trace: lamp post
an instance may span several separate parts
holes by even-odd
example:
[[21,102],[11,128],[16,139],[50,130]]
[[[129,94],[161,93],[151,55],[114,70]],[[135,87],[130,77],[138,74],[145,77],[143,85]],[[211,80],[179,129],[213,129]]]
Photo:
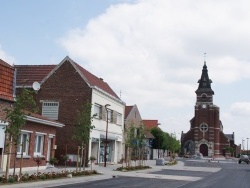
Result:
[[242,139],[242,149],[244,153],[244,141],[246,140]]
[[107,141],[108,127],[108,108],[106,107],[110,106],[110,104],[106,104],[105,106],[106,112],[106,134],[105,143],[104,158],[104,167],[106,167],[107,157]]
[[[157,141],[157,146],[158,144],[157,148],[158,146],[158,159],[160,155],[160,153],[159,155],[160,145],[160,136],[162,135],[159,135],[159,137]],[[157,123],[157,128],[159,124],[160,126],[161,124],[162,123]]]
[[248,153],[248,139],[250,138],[247,138],[247,155]]

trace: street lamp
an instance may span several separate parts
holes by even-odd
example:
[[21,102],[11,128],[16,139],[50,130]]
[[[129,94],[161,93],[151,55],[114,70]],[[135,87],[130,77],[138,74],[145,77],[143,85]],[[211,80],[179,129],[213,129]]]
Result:
[[[157,142],[158,148],[158,159],[160,155],[160,153],[159,155],[160,143],[160,134],[157,141],[158,143]],[[160,126],[161,124],[162,123],[157,123],[157,128],[159,124]]]
[[242,139],[242,149],[244,153],[244,141],[246,140]]
[[247,155],[248,153],[248,139],[250,138],[247,138]]
[[106,134],[105,143],[104,158],[104,167],[106,167],[107,157],[107,141],[108,127],[108,106],[112,106],[110,104],[106,104],[105,106],[106,112]]

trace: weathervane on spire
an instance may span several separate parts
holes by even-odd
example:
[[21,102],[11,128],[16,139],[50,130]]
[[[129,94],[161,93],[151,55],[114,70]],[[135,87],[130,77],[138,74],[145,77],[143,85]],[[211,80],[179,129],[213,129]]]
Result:
[[206,51],[204,54],[204,65],[206,65]]

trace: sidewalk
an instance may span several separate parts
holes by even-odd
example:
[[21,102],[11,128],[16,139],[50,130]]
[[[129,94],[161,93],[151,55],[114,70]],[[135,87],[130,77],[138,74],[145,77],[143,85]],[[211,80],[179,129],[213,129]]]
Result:
[[[67,178],[51,180],[41,181],[32,182],[16,184],[8,184],[1,186],[0,187],[11,188],[20,188],[37,187],[35,188],[50,187],[64,185],[75,183],[79,183],[93,181],[115,178],[121,176],[125,176],[129,175],[130,176],[137,177],[141,174],[144,178],[146,174],[155,171],[161,170],[162,169],[168,166],[156,166],[156,161],[154,160],[146,160],[145,165],[152,167],[152,168],[144,170],[125,172],[115,171],[115,169],[122,166],[122,164],[108,165],[105,167],[97,165],[92,165],[92,169],[97,171],[101,175],[86,176]],[[49,168],[44,170],[39,170],[39,172],[59,172],[63,170],[65,170],[65,168],[61,167],[55,168],[57,167],[53,168]],[[77,168],[67,167],[66,170],[70,170],[72,171],[76,169]],[[177,166],[182,166],[183,164],[182,162],[178,162]],[[26,171],[31,174],[36,173],[36,171]],[[84,169],[86,170],[90,170],[90,167],[86,168]],[[0,173],[1,177],[4,173]],[[125,162],[123,165],[125,166]],[[134,163],[131,164],[134,165]],[[159,179],[159,174],[158,177]]]
[[[121,164],[111,165],[109,165],[106,167],[95,165],[92,166],[92,169],[96,171],[102,175],[85,176],[69,178],[57,179],[56,180],[40,181],[25,183],[6,185],[3,186],[6,188],[20,188],[37,187],[35,188],[51,187],[70,184],[101,180],[108,179],[116,178],[120,176],[125,176],[145,178],[168,179],[177,180],[196,181],[200,179],[200,177],[183,176],[163,175],[158,174],[154,174],[151,172],[159,171],[165,169],[180,170],[193,170],[198,171],[207,170],[196,167],[184,167],[184,163],[182,161],[178,161],[178,165],[166,166],[168,165],[162,166],[156,166],[156,161],[154,160],[149,160],[145,162],[145,166],[150,166],[151,168],[150,169],[134,171],[127,172],[115,171],[117,168],[122,166]],[[41,172],[56,172],[64,170],[64,168],[49,168],[49,169],[38,171]],[[75,168],[65,168],[68,170],[75,170]],[[31,171],[28,173],[33,173],[37,171],[35,171],[31,172]],[[90,168],[86,168],[86,170],[90,170]],[[216,171],[220,169],[215,169]],[[134,165],[134,163],[131,164]]]

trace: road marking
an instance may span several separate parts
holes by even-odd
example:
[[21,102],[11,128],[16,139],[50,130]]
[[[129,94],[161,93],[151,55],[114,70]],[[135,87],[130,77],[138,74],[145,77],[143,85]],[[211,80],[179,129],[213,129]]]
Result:
[[137,173],[135,174],[133,173],[123,173],[118,175],[121,175],[119,176],[133,177],[146,178],[163,179],[179,180],[190,181],[197,181],[203,178],[201,177],[185,176],[169,175],[161,175],[140,173],[141,174]]

